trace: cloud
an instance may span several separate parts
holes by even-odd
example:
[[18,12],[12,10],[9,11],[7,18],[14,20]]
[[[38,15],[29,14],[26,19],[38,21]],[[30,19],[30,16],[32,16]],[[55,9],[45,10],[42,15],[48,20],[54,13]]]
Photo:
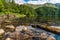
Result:
[[60,3],[60,0],[56,0],[56,3]]
[[16,0],[14,1],[18,4],[22,4],[27,3],[23,0]]
[[54,3],[55,5],[56,1],[57,0],[52,0],[48,1],[50,3]]
[[48,2],[53,3],[60,3],[60,0],[51,0]]
[[[21,4],[27,3],[30,4],[43,4],[47,2],[52,3],[60,3],[60,0],[28,0],[30,1],[24,0],[15,0],[16,3]],[[26,3],[26,1],[27,1],[27,2]]]
[[42,2],[44,1],[29,1],[26,3],[31,4],[42,4],[46,3],[46,1]]

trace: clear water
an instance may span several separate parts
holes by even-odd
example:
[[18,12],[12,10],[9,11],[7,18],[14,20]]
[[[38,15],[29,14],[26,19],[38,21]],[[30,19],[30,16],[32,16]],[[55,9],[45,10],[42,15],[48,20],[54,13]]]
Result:
[[[58,40],[60,40],[60,35],[56,34],[55,33],[55,38]],[[56,26],[54,27],[60,28],[60,26]]]
[[[56,34],[54,34],[55,36],[54,37],[58,40],[60,40],[60,35]],[[60,26],[55,26],[53,27],[60,28]]]
[[39,33],[40,32],[41,34],[41,30],[43,32],[45,32],[49,35],[51,35],[55,37],[57,39],[55,40],[60,40],[60,35],[49,32],[46,31],[42,29],[38,28],[32,28],[30,25],[29,29],[33,30],[35,33]]
[[55,38],[58,40],[60,40],[60,35],[56,34],[55,33]]

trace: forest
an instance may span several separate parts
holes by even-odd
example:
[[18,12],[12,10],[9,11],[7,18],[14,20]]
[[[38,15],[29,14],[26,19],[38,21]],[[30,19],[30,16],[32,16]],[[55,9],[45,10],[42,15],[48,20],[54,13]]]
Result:
[[26,4],[21,4],[23,5],[16,4],[14,0],[10,1],[8,1],[0,0],[0,13],[1,15],[12,14],[10,15],[15,14],[19,17],[19,19],[23,21],[21,22],[42,22],[55,21],[59,21],[60,19],[60,9],[57,4],[55,4],[47,3],[42,5],[38,5]]

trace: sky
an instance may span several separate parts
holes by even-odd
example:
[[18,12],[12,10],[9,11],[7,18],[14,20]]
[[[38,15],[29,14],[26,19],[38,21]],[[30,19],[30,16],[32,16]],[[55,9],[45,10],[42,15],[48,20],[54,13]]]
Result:
[[15,0],[16,3],[21,4],[27,3],[30,4],[43,4],[48,2],[51,3],[55,3],[53,4],[58,3],[60,3],[60,0]]

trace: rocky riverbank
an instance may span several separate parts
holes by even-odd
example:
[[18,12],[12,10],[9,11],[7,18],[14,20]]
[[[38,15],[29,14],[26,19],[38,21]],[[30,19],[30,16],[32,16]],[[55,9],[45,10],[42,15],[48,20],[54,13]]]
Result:
[[[5,30],[3,29],[0,30],[0,34],[2,34],[0,36],[4,35],[4,40],[56,40],[56,39],[52,33],[49,33],[43,30],[38,28],[34,28],[31,26],[21,26],[21,25],[16,27],[16,28],[12,25],[8,25],[4,27],[6,27],[6,28],[10,30],[10,31],[5,32]],[[50,34],[50,35],[49,36],[49,34]]]
[[[56,38],[55,38],[53,33],[48,32],[42,29],[36,28],[36,26],[35,27],[29,26],[28,25],[21,25],[21,24],[19,24],[19,22],[12,22],[12,21],[6,20],[1,23],[0,28],[1,30],[0,30],[0,38],[1,40],[48,40],[49,39],[49,40],[56,40]],[[44,26],[46,27],[46,25],[43,26],[44,29]],[[17,24],[18,24],[18,25]],[[41,25],[42,25],[42,24]],[[41,27],[42,27],[42,26]]]

